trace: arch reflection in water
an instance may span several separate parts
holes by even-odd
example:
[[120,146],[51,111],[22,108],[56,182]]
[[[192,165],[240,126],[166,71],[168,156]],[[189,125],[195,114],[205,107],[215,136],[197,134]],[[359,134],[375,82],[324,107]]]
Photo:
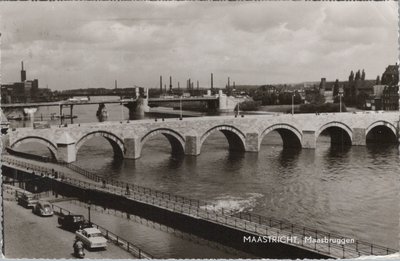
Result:
[[300,155],[302,151],[301,148],[289,148],[283,147],[283,148],[279,154],[278,159],[278,161],[282,167],[289,168],[293,168],[297,163],[299,159]]

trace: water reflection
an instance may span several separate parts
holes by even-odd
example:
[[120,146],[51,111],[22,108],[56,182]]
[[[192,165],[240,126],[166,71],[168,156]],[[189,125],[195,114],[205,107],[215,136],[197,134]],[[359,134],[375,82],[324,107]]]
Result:
[[185,158],[184,155],[171,155],[168,160],[168,168],[171,169],[176,169],[180,168],[183,163]]
[[283,147],[278,157],[278,161],[282,167],[288,168],[292,168],[296,165],[302,150],[300,149],[302,148],[287,148]]

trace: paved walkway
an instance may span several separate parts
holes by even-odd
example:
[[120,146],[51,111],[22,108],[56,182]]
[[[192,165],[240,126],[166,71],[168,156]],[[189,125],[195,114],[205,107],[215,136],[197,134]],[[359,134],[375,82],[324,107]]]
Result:
[[[5,255],[8,258],[76,258],[72,255],[73,251],[72,245],[74,241],[75,235],[68,231],[61,229],[57,223],[57,216],[49,217],[40,217],[32,213],[31,209],[26,209],[20,206],[13,200],[15,196],[4,193],[5,198],[4,203],[4,233]],[[116,246],[109,243],[107,249],[102,251],[85,251],[86,258],[95,259],[133,259],[132,255]]]

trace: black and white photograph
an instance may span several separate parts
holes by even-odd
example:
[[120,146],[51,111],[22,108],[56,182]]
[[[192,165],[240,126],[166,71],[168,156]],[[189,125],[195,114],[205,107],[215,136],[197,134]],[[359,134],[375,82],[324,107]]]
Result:
[[10,259],[304,259],[400,258],[400,190],[399,25],[398,1],[245,1],[25,1],[0,3],[1,164],[2,255]]

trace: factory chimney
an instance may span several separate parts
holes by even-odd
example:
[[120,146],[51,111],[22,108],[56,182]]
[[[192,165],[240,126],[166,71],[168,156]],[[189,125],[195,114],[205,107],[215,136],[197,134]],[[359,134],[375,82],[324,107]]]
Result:
[[26,80],[26,71],[24,69],[24,65],[22,60],[21,65],[22,66],[21,73],[21,82],[27,81]]
[[160,96],[163,92],[162,80],[162,76],[160,76]]
[[211,90],[213,90],[213,73],[211,73]]

